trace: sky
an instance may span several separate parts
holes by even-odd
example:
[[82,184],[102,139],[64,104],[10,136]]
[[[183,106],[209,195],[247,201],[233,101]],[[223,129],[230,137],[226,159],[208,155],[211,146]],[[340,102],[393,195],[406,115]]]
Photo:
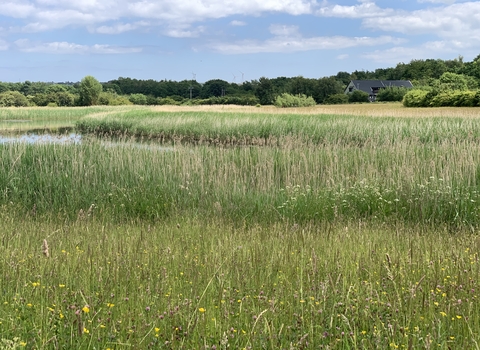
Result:
[[0,0],[0,82],[38,81],[53,82],[80,81],[85,75],[91,75],[104,82],[122,77],[177,81],[194,79],[201,83],[215,78],[237,83],[266,77],[270,78],[302,76],[308,78],[318,78],[334,75],[341,71],[370,70],[395,66],[401,62],[407,63],[414,59],[455,59],[462,55],[465,61],[470,61],[480,54],[480,1],[440,0],[152,0]]

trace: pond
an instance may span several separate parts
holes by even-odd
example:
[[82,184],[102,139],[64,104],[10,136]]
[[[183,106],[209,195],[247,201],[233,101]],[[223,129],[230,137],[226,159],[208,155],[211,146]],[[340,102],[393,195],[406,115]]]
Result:
[[22,143],[39,145],[44,144],[57,144],[70,145],[68,144],[78,145],[82,144],[82,141],[86,141],[88,139],[92,140],[93,139],[100,143],[103,147],[129,147],[153,150],[162,151],[173,151],[174,147],[164,146],[149,142],[132,141],[132,140],[123,141],[104,139],[100,139],[93,136],[85,137],[77,133],[62,134],[44,133],[41,134],[31,133],[26,134],[0,135],[0,144]]
[[41,144],[80,144],[83,137],[79,134],[73,133],[63,135],[51,134],[41,134],[27,133],[29,134],[15,135],[0,135],[0,144],[13,143]]

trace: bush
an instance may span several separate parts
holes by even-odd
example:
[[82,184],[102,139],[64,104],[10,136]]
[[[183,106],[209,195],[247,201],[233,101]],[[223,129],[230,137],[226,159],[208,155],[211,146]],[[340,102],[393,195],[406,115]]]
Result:
[[402,87],[386,87],[388,88],[381,89],[378,93],[376,99],[377,101],[382,102],[401,102],[408,91],[409,89]]
[[23,94],[17,91],[5,91],[7,92],[0,93],[0,107],[25,107],[29,105],[28,100]]
[[285,108],[292,107],[308,107],[315,106],[316,104],[315,100],[310,96],[303,95],[305,94],[293,95],[286,93],[284,93],[276,97],[274,104],[277,107]]
[[131,94],[129,98],[129,101],[133,103],[135,105],[146,105],[147,103],[147,97],[144,95],[140,93],[135,93],[137,94]]
[[342,93],[338,93],[340,94],[334,94],[327,97],[325,99],[323,103],[326,104],[347,104],[349,100],[349,98],[346,94]]
[[431,92],[424,90],[409,90],[405,95],[403,99],[403,105],[406,107],[426,107],[427,105],[427,95]]
[[199,99],[191,100],[191,104],[196,105],[216,105],[223,104],[228,105],[226,104],[235,105],[245,105],[254,106],[258,104],[259,102],[258,98],[254,96],[225,96],[221,97],[212,97],[205,99]]
[[120,96],[113,92],[109,91],[110,92],[102,92],[99,97],[98,102],[101,105],[109,105],[113,106],[124,105],[130,105],[132,104],[127,97],[123,96]]
[[356,90],[351,93],[349,93],[348,98],[348,102],[351,103],[361,103],[370,102],[369,98],[369,94],[363,91],[359,90]]
[[434,96],[427,102],[430,107],[446,107],[450,106],[461,107],[472,107],[476,105],[475,99],[475,95],[476,95],[475,91],[449,91],[447,92],[443,92],[439,93]]
[[177,101],[170,97],[167,97],[163,98],[159,98],[158,101],[158,105],[177,105],[181,104]]
[[476,106],[480,107],[480,90],[477,90],[474,97],[474,106]]

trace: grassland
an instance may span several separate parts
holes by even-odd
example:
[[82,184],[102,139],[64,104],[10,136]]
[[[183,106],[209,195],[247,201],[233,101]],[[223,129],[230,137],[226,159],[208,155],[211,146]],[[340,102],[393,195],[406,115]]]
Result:
[[[479,246],[479,189],[478,172],[480,121],[475,110],[428,109],[429,116],[416,116],[417,111],[409,109],[404,117],[399,106],[374,105],[370,115],[363,105],[354,110],[343,107],[327,114],[322,108],[292,111],[249,108],[185,109],[156,108],[80,110],[70,122],[93,133],[115,136],[115,142],[85,136],[80,145],[50,145],[0,144],[0,240],[0,333],[3,343],[38,349],[73,348],[259,349],[376,348],[478,348],[480,321],[478,300]],[[54,109],[60,120],[64,109]],[[36,110],[31,108],[30,119],[35,119]]]

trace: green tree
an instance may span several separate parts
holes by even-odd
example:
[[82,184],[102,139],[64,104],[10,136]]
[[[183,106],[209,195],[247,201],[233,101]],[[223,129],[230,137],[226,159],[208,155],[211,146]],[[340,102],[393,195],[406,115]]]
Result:
[[79,86],[80,104],[84,106],[89,106],[97,104],[100,94],[102,91],[102,85],[92,76],[85,76],[81,81]]
[[274,86],[271,80],[265,77],[261,77],[259,80],[258,84],[255,91],[255,95],[259,100],[261,105],[268,105],[273,103],[276,96]]
[[399,102],[402,101],[405,95],[408,91],[408,89],[403,87],[398,87],[392,86],[394,87],[388,87],[380,90],[377,95],[376,100],[382,102],[388,102],[395,101]]
[[0,107],[23,107],[28,106],[28,101],[26,97],[21,93],[17,91],[7,91],[3,93],[0,93]]
[[334,94],[327,96],[323,102],[325,104],[347,104],[349,99],[347,94],[342,93],[336,93],[338,94]]
[[136,94],[131,94],[129,98],[129,101],[136,105],[146,105],[147,103],[147,97],[143,94],[138,93]]
[[363,91],[359,90],[356,90],[354,91],[348,95],[349,99],[349,103],[358,103],[369,102],[369,94]]
[[337,94],[342,94],[344,90],[344,86],[334,77],[326,77],[316,80],[316,86],[315,91],[312,95],[314,99],[315,99],[317,103],[324,103],[325,99],[329,96]]
[[215,80],[210,80],[206,82],[205,83],[200,94],[201,98],[217,97],[226,95],[227,91],[230,93],[230,84],[226,81],[218,79],[213,79]]

